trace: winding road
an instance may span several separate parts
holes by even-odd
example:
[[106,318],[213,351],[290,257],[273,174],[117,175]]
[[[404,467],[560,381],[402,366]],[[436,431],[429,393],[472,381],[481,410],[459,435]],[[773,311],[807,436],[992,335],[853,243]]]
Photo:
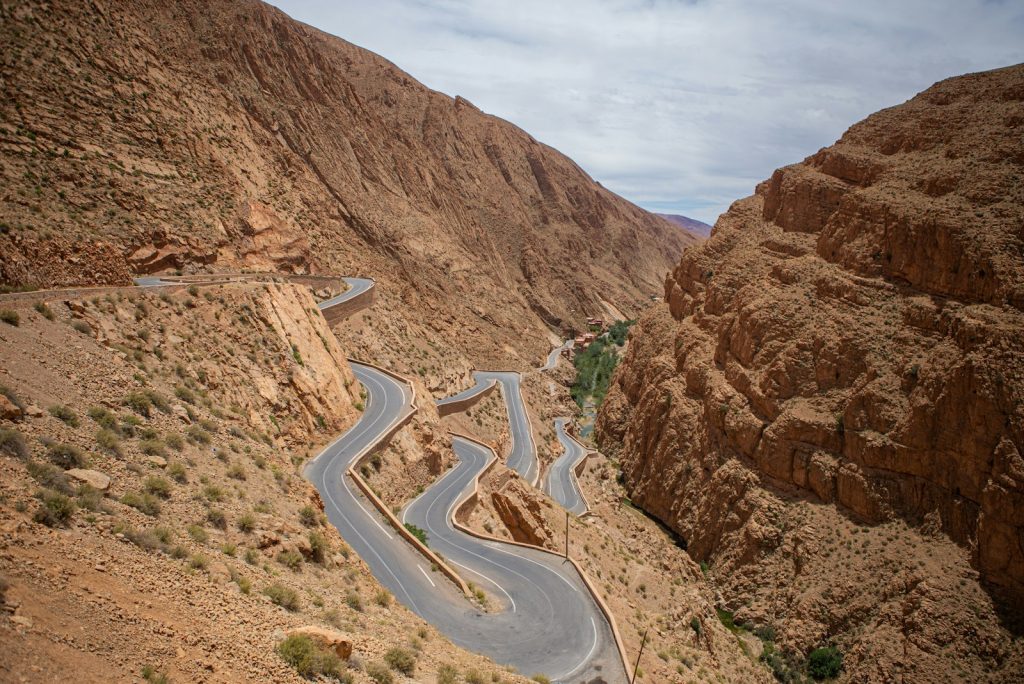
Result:
[[556,433],[565,452],[550,467],[545,482],[545,492],[565,508],[576,515],[581,515],[587,511],[588,507],[582,495],[575,472],[575,468],[582,458],[586,458],[587,450],[567,433],[565,429],[568,418],[557,418],[555,422]]
[[[321,495],[326,516],[380,582],[403,604],[439,629],[458,645],[488,656],[529,676],[542,673],[563,684],[623,684],[627,681],[623,661],[609,623],[572,562],[542,550],[477,538],[454,527],[453,510],[473,491],[478,476],[496,456],[487,446],[455,436],[452,445],[459,462],[403,510],[402,519],[427,531],[429,546],[465,579],[484,589],[490,603],[486,611],[473,603],[400,534],[347,475],[348,469],[406,421],[416,411],[412,386],[378,368],[350,360],[353,373],[367,391],[367,401],[360,420],[307,464],[304,473]],[[534,485],[539,478],[539,465],[530,422],[522,396],[518,372],[480,371],[473,374],[477,385],[441,402],[465,399],[497,382],[501,387],[509,418],[511,442],[507,464]],[[350,290],[317,305],[329,320],[354,309],[354,297],[372,296],[373,280],[346,278]],[[137,278],[137,286],[182,285],[183,281],[157,278]]]

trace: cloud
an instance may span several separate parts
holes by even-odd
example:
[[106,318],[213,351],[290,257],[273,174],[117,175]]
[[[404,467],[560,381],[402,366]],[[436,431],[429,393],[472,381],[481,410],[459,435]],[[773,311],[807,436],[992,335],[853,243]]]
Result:
[[452,95],[462,95],[482,109],[513,122],[575,160],[603,185],[648,209],[681,213],[709,222],[778,167],[799,160],[836,140],[847,127],[874,111],[900,103],[942,78],[1024,62],[1024,4],[1013,0],[861,0],[842,2],[811,0],[383,0],[335,0],[271,0],[289,15],[382,55],[430,87]]

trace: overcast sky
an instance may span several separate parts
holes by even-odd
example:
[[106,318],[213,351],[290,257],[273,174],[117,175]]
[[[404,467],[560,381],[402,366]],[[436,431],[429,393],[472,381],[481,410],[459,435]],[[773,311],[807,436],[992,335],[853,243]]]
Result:
[[507,119],[576,160],[588,173],[607,187],[649,210],[684,214],[711,223],[734,200],[747,195],[777,167],[798,161],[838,138],[846,128],[872,112],[904,101],[943,77],[1024,62],[1024,1],[1018,0],[376,0],[270,0],[291,16],[380,54],[428,86],[451,95],[461,95],[485,111]]

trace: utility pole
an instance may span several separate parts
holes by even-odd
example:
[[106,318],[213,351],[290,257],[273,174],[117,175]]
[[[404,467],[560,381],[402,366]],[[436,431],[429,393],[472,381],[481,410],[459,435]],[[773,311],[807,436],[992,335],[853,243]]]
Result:
[[570,515],[568,510],[566,510],[566,524],[565,547],[565,558],[568,559],[569,557],[569,525],[570,521],[569,517]]
[[630,684],[635,684],[637,673],[639,668],[640,660],[645,645],[649,630],[645,630],[640,648],[634,670],[631,680]]

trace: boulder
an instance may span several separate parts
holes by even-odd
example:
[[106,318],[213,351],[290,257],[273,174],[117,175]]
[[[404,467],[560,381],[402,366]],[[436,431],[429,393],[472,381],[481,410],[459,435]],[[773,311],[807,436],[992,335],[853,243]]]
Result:
[[0,418],[7,420],[15,421],[19,420],[23,417],[24,413],[21,408],[16,405],[5,396],[0,393]]
[[162,468],[166,467],[167,461],[165,458],[158,456],[153,455],[146,458],[146,462],[155,467]]
[[90,486],[102,492],[108,490],[111,480],[109,476],[99,471],[87,469],[80,469],[76,468],[65,471],[65,475],[73,479]]
[[348,636],[342,633],[317,626],[310,625],[292,629],[286,632],[287,636],[302,635],[309,637],[321,647],[332,650],[338,657],[344,660],[348,660],[352,653],[352,641]]

